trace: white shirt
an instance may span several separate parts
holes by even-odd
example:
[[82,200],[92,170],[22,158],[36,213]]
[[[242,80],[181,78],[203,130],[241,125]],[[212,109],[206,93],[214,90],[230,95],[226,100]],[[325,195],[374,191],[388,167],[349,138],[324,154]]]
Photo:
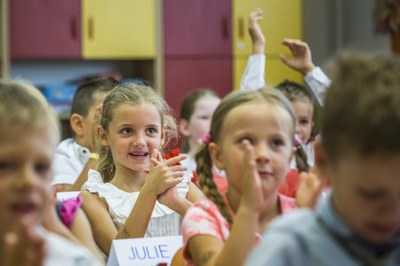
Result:
[[318,101],[322,107],[325,99],[327,88],[331,85],[331,81],[319,67],[315,67],[312,71],[308,72],[304,77],[305,80],[307,84],[313,92]]
[[[132,192],[130,193],[122,190],[110,183],[104,183],[99,172],[92,170],[89,170],[88,179],[82,187],[82,190],[88,190],[89,192],[98,194],[99,198],[103,198],[107,202],[109,214],[118,230],[124,223],[125,223],[131,212],[139,196],[140,192]],[[152,237],[167,236],[180,235],[181,218],[179,214],[157,201],[153,210],[145,235],[145,237]],[[189,170],[184,176],[182,182],[176,186],[179,196],[186,198],[186,196],[189,190],[189,182],[192,176]]]
[[73,138],[68,138],[59,143],[55,151],[53,161],[54,178],[52,184],[52,185],[61,184],[74,184],[78,178],[90,156],[90,150],[77,144]]
[[[245,71],[241,78],[240,87],[241,90],[253,90],[261,88],[265,85],[265,62],[266,62],[264,54],[253,54],[249,56],[248,63],[246,67]],[[320,104],[323,105],[327,89],[330,85],[331,81],[319,67],[315,67],[314,69],[307,73],[304,77],[305,81],[312,91]]]
[[53,233],[46,230],[42,227],[37,227],[36,231],[46,239],[47,255],[44,265],[47,266],[99,266],[104,264],[100,262],[84,247],[76,244],[58,235]]

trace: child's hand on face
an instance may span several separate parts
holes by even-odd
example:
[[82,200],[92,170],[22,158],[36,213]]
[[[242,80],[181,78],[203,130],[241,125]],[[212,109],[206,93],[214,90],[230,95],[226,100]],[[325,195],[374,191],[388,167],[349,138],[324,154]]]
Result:
[[43,265],[45,259],[47,255],[47,250],[46,243],[44,237],[40,235],[35,231],[33,226],[28,224],[23,224],[19,230],[15,232],[10,232],[6,233],[3,240],[4,248],[1,255],[0,260],[0,265],[5,266],[36,266]]
[[158,150],[154,149],[154,150],[151,156],[151,165],[148,176],[144,185],[144,189],[146,189],[158,196],[163,193],[168,189],[175,186],[181,182],[185,173],[187,168],[181,165],[174,165],[188,156],[184,155],[180,155],[169,159],[164,161],[161,154]]
[[282,54],[279,55],[282,62],[291,68],[302,73],[304,76],[310,71],[315,68],[315,66],[312,61],[311,51],[307,43],[303,42],[299,40],[287,39],[283,39],[282,45],[286,46],[290,51],[292,55],[292,58],[289,58]]
[[322,178],[320,178],[313,167],[309,172],[301,172],[299,176],[299,181],[297,190],[296,195],[296,199],[298,207],[305,207],[314,208],[321,193],[323,189],[324,185]]
[[265,37],[258,22],[260,20],[264,17],[262,17],[263,12],[259,7],[249,14],[248,29],[249,33],[252,40],[253,46],[253,53],[256,54],[262,54],[264,53],[265,41],[266,43]]
[[244,167],[242,183],[242,193],[241,204],[257,213],[261,212],[263,208],[263,202],[264,202],[260,177],[257,168],[255,157],[255,152],[253,147],[248,140],[244,140],[242,143],[245,152],[244,161]]

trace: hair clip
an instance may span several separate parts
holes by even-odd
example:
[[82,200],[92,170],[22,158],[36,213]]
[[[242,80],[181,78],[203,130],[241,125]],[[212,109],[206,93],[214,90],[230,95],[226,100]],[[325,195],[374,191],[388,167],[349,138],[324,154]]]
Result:
[[213,141],[213,139],[210,133],[208,133],[202,138],[202,142],[206,144],[208,144]]
[[300,146],[302,143],[300,136],[297,134],[295,134],[294,137],[294,142],[295,146]]

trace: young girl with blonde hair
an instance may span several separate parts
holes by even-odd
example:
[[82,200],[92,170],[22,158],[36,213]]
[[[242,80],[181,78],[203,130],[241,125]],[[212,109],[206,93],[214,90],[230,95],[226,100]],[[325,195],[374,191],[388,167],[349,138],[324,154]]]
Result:
[[92,226],[96,242],[103,252],[108,254],[111,246],[112,240],[118,238],[134,238],[179,235],[180,231],[181,218],[192,202],[203,197],[197,187],[190,182],[191,174],[185,167],[175,164],[187,156],[181,155],[164,161],[160,152],[177,136],[176,125],[169,107],[158,93],[151,87],[139,84],[123,84],[114,88],[104,100],[100,122],[99,134],[101,147],[98,172],[93,170],[89,171],[89,178],[83,187],[82,195],[84,199],[83,208],[86,212]]
[[[187,212],[183,221],[184,255],[190,264],[203,265],[242,265],[248,253],[256,243],[259,235],[273,218],[289,211],[295,207],[294,199],[278,194],[279,185],[290,169],[290,162],[294,153],[295,118],[291,104],[283,94],[275,89],[267,88],[262,90],[233,92],[222,100],[213,115],[209,134],[205,139],[196,157],[198,166],[198,172],[201,188],[208,198],[195,203]],[[228,191],[224,194],[219,194],[212,176],[212,165],[226,172],[228,183]]]

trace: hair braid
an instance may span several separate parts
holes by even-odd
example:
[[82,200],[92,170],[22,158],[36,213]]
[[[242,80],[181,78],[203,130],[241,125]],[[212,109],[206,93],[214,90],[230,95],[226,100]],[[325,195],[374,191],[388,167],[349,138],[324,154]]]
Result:
[[295,156],[296,166],[299,172],[308,172],[310,167],[308,164],[307,160],[307,156],[303,147],[300,143],[299,145],[296,146],[296,152]]
[[218,189],[215,183],[213,178],[212,167],[212,162],[211,157],[208,150],[208,144],[201,144],[196,155],[197,168],[197,172],[199,179],[200,186],[203,192],[209,199],[215,203],[218,208],[220,212],[228,222],[231,227],[233,222],[231,216],[228,211],[227,207],[221,195],[218,191]]

